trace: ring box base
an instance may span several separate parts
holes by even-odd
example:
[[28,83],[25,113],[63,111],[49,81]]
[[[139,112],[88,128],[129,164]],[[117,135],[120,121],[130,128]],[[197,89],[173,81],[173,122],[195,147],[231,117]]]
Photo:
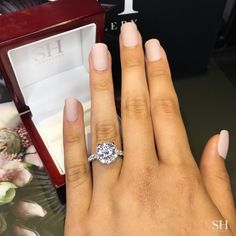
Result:
[[104,12],[101,6],[94,0],[58,0],[58,1],[47,3],[21,11],[8,14],[0,17],[0,25],[4,25],[0,30],[0,68],[13,99],[20,114],[23,122],[26,127],[51,179],[57,188],[65,184],[65,175],[62,132],[62,125],[64,100],[69,97],[74,97],[81,101],[85,112],[85,124],[87,143],[89,152],[90,130],[90,106],[89,71],[88,58],[91,47],[94,43],[103,41],[104,23]]

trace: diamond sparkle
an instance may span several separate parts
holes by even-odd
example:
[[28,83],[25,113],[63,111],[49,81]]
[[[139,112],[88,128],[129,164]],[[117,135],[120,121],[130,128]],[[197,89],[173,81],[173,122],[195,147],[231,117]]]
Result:
[[108,142],[104,142],[106,143],[99,144],[97,147],[96,153],[97,155],[97,160],[98,160],[103,164],[109,164],[115,161],[118,156],[116,147],[114,143]]

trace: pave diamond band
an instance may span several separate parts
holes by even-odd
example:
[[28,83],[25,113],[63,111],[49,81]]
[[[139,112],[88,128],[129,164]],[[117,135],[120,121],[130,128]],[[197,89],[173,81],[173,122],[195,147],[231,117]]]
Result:
[[105,143],[98,144],[96,149],[96,153],[88,157],[88,162],[93,162],[91,161],[98,160],[100,163],[105,164],[110,164],[116,160],[119,156],[121,157],[123,156],[123,152],[122,150],[118,150],[114,143],[110,142],[103,142]]

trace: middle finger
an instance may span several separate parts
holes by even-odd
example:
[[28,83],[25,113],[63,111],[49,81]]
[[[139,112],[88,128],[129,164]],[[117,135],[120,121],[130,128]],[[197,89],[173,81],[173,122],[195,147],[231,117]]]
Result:
[[155,148],[154,138],[150,112],[150,106],[149,95],[146,77],[144,58],[144,54],[142,46],[142,40],[135,23],[126,23],[121,27],[120,50],[122,70],[122,126],[123,134],[124,156],[123,165],[122,169],[128,169],[128,173],[135,169],[137,174],[140,168],[144,168],[148,165],[152,167],[154,163],[158,164]]

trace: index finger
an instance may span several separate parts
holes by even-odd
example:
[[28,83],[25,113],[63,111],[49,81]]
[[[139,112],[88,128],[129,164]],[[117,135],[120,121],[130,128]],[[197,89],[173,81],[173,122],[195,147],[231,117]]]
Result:
[[78,235],[71,233],[76,229],[75,225],[77,225],[79,219],[83,218],[86,214],[88,210],[90,204],[92,192],[92,187],[91,180],[90,169],[87,158],[87,152],[86,150],[85,139],[83,117],[83,112],[82,105],[75,99],[67,99],[65,104],[64,115],[64,125],[63,129],[64,147],[65,164],[66,174],[66,186],[67,206],[66,227],[66,231],[69,231],[68,235]]

